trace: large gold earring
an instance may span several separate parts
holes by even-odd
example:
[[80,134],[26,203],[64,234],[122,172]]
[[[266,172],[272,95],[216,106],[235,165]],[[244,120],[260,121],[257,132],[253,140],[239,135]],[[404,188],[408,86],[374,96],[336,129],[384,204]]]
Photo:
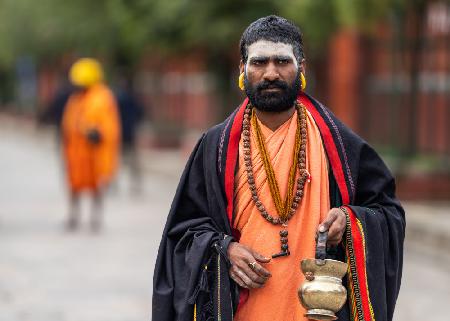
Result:
[[244,81],[244,73],[241,73],[239,77],[238,84],[239,87],[243,92],[245,88]]
[[304,75],[301,71],[300,76],[301,86],[301,90],[304,90],[306,87],[306,80]]

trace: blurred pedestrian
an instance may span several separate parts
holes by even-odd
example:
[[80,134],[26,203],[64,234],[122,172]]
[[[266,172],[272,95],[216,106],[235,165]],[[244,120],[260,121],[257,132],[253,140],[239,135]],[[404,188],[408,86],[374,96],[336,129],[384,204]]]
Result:
[[96,231],[101,227],[102,201],[105,189],[114,177],[118,163],[118,156],[120,141],[120,124],[117,105],[113,94],[103,82],[103,71],[99,62],[91,58],[82,58],[74,63],[69,73],[70,80],[76,88],[74,92],[70,97],[65,108],[62,121],[63,147],[64,157],[66,164],[67,180],[70,193],[70,207],[67,227],[71,230],[77,228],[79,221],[80,194],[84,191],[92,193],[93,203],[91,218],[91,228]]
[[140,193],[141,189],[141,174],[136,139],[139,125],[143,117],[143,109],[134,92],[130,75],[124,71],[119,76],[115,92],[118,104],[121,123],[122,137],[121,143],[122,149],[122,163],[126,166],[130,176],[131,191],[134,195]]
[[65,108],[67,104],[69,98],[72,94],[74,89],[72,85],[69,80],[63,79],[57,89],[54,96],[50,103],[46,109],[39,117],[39,122],[43,124],[50,124],[55,126],[56,130],[56,137],[59,145],[61,138],[62,120]]

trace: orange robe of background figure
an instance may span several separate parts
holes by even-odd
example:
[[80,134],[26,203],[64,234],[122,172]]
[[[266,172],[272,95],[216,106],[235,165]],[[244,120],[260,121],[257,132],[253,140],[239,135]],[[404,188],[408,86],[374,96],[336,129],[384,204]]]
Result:
[[[62,123],[64,152],[68,181],[72,192],[76,193],[85,190],[95,191],[111,181],[117,169],[120,138],[120,126],[118,112],[115,98],[106,85],[98,83],[81,92],[75,93],[70,97],[65,109]],[[87,134],[90,129],[96,129],[100,135],[100,141],[97,145],[88,140]]]

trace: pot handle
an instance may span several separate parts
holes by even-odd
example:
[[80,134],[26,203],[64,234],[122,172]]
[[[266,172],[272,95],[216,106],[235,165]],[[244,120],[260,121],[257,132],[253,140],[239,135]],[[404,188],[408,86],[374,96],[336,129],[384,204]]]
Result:
[[328,234],[328,231],[323,231],[325,232],[319,232],[318,235],[316,247],[316,253],[315,255],[316,261],[319,265],[319,261],[322,261],[324,265],[326,257],[326,246]]

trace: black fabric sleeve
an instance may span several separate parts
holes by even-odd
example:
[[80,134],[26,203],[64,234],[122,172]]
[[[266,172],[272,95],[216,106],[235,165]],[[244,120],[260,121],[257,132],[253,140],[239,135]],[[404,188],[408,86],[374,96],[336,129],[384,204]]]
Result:
[[399,292],[402,272],[403,252],[403,245],[405,234],[405,213],[395,195],[395,182],[393,177],[386,166],[378,155],[369,145],[365,144],[360,150],[359,168],[357,180],[355,204],[350,206],[360,222],[364,231],[365,243],[366,265],[370,299],[371,300],[376,321],[392,320],[396,300]]
[[207,262],[211,253],[211,246],[216,242],[221,242],[223,246],[227,246],[224,234],[212,216],[208,207],[208,192],[206,187],[204,163],[204,137],[202,137],[195,148],[187,164],[181,179],[167,220],[159,250],[154,273],[153,286],[152,314],[153,320],[166,321],[192,321],[193,313],[193,305],[187,302],[192,300],[192,296],[199,281],[202,265]]

